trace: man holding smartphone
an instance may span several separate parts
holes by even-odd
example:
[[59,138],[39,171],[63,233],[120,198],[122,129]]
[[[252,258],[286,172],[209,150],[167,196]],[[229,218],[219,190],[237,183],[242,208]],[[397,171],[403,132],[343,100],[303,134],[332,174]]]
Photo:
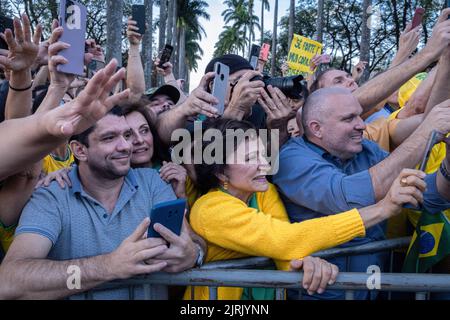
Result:
[[[156,171],[151,169],[130,169],[132,132],[119,108],[115,108],[90,128],[71,139],[71,146],[78,165],[71,170],[70,177],[73,187],[62,189],[55,180],[50,186],[37,189],[23,211],[20,223],[16,230],[16,236],[0,268],[0,298],[5,299],[27,298],[54,299],[75,295],[109,281],[158,271],[179,272],[192,267],[197,263],[200,252],[199,246],[192,241],[186,224],[183,224],[181,235],[177,236],[161,225],[155,225],[155,230],[166,239],[147,238],[150,211],[154,204],[177,199],[169,184],[163,182]],[[127,288],[93,293],[95,299],[126,299],[130,296]],[[67,286],[69,268],[74,266],[80,268],[81,280],[79,288],[71,289]],[[136,289],[135,298],[144,298],[142,289]]]

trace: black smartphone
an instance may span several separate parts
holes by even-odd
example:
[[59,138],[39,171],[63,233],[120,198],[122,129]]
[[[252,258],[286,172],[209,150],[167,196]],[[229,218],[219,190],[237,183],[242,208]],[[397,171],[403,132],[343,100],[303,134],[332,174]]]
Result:
[[[0,16],[0,32],[3,33],[4,33],[6,29],[10,29],[13,33],[14,36],[14,30],[13,19],[4,16]],[[0,49],[8,50],[9,48],[6,42],[0,36]]]
[[171,45],[167,44],[166,44],[161,54],[160,58],[160,62],[158,66],[159,68],[163,68],[163,65],[170,60],[173,51],[173,47]]
[[[447,0],[447,7],[450,8],[450,0]],[[450,18],[450,14],[448,18],[449,20]]]
[[251,66],[256,70],[258,63],[259,55],[260,57],[261,46],[253,44],[251,48],[249,60]]
[[151,221],[150,225],[148,229],[147,237],[157,237],[161,238],[161,235],[154,230],[154,224],[157,223],[161,224],[170,230],[175,234],[179,236],[181,234],[181,230],[186,206],[186,199],[178,199],[172,201],[164,202],[156,205],[152,208],[150,216]]
[[84,55],[86,46],[85,41],[87,10],[83,4],[70,0],[60,0],[60,24],[63,28],[63,33],[60,39],[60,41],[70,44],[70,47],[61,51],[60,54],[68,60],[68,64],[61,64],[57,66],[58,71],[65,73],[83,76],[84,74]]
[[224,111],[224,105],[227,92],[228,88],[228,84],[229,72],[230,70],[228,66],[217,61],[214,66],[215,77],[214,80],[211,93],[215,97],[220,101],[215,107],[218,111],[219,115],[223,115]]
[[435,144],[436,144],[436,140],[438,136],[438,132],[434,130],[433,130],[428,141],[424,155],[420,164],[419,170],[424,171],[425,171],[426,166],[432,150]]
[[136,31],[142,35],[146,32],[145,13],[145,6],[143,5],[132,5],[132,20],[136,21],[138,25],[136,25],[139,29],[140,30]]

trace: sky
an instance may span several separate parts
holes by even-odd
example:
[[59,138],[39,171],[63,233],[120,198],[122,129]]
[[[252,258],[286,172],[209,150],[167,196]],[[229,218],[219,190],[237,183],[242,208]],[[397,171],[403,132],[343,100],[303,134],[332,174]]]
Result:
[[[221,13],[227,9],[222,0],[205,0],[209,5],[207,11],[211,16],[209,21],[202,18],[200,21],[204,28],[207,34],[207,36],[202,39],[200,45],[204,52],[203,58],[198,63],[199,67],[197,72],[191,72],[190,85],[192,91],[199,84],[208,63],[212,58],[214,51],[214,46],[218,39],[219,35],[222,31],[225,24]],[[270,30],[273,28],[274,9],[275,0],[269,0],[270,6],[270,11],[265,11],[264,22],[264,30]],[[278,21],[280,21],[282,16],[286,15],[288,11],[290,1],[286,0],[279,0],[278,17]],[[261,1],[257,0],[255,2],[255,13],[259,18],[261,14]],[[261,34],[257,30],[256,34],[256,38],[259,39]]]

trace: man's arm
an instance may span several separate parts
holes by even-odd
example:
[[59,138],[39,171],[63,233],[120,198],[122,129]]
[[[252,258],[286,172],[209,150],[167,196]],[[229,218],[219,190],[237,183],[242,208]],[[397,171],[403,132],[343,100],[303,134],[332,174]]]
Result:
[[217,117],[217,109],[212,106],[218,103],[216,98],[207,92],[208,83],[214,78],[214,72],[210,72],[203,77],[199,86],[192,92],[184,103],[168,111],[163,113],[158,117],[157,128],[158,133],[161,139],[166,145],[170,145],[172,132],[177,129],[181,128],[185,128],[186,122],[190,117],[200,114],[206,115],[208,117]]
[[371,176],[376,201],[381,200],[384,196],[392,183],[394,178],[398,175],[403,168],[412,168],[419,162],[422,157],[432,131],[436,130],[440,132],[450,132],[450,99],[441,104],[434,107],[432,111],[412,135],[385,159],[376,165],[370,168],[369,172]]
[[127,35],[130,45],[128,53],[128,60],[127,71],[126,84],[130,91],[130,100],[134,101],[138,101],[145,92],[145,82],[144,71],[139,50],[139,47],[142,39],[142,35],[136,32],[139,28],[136,26],[137,22],[130,19],[128,20]]
[[432,36],[424,49],[412,58],[398,66],[388,70],[384,73],[368,82],[363,86],[357,89],[354,93],[363,108],[364,113],[368,111],[372,107],[388,97],[396,90],[413,76],[424,69],[433,62],[437,60],[443,51],[450,43],[450,20],[446,20],[450,13],[450,9],[445,9],[441,15],[437,24],[433,31]]
[[39,49],[40,36],[42,32],[42,27],[38,24],[35,35],[31,36],[31,27],[30,22],[27,16],[23,13],[22,18],[23,24],[15,17],[14,24],[15,38],[10,30],[5,31],[5,38],[9,48],[9,54],[7,58],[0,56],[0,64],[4,65],[11,71],[10,88],[6,102],[5,113],[5,119],[11,119],[25,117],[31,114],[32,102],[32,93],[31,88],[32,82],[31,71],[31,67],[37,56]]
[[[40,235],[27,233],[19,234],[14,240],[0,268],[0,298],[5,299],[57,299],[82,292],[114,279],[125,279],[137,275],[159,271],[166,266],[166,262],[161,262],[150,264],[143,263],[168,249],[163,240],[154,238],[150,239],[143,238],[150,223],[150,219],[144,219],[131,236],[126,238],[119,247],[111,253],[87,258],[59,261],[53,261],[46,258],[53,244],[49,239]],[[73,274],[72,266],[79,267],[80,283],[81,289],[69,289],[68,284],[70,275]]]
[[112,88],[124,77],[125,70],[122,69],[115,73],[117,61],[113,59],[105,68],[97,72],[77,98],[61,107],[42,114],[37,114],[25,118],[9,120],[0,124],[0,180],[21,170],[25,167],[41,159],[72,135],[82,132],[92,126],[96,121],[104,116],[112,107],[128,98],[128,90],[109,97]]
[[2,204],[0,207],[0,222],[7,227],[16,225],[18,223],[22,210],[34,191],[35,186],[39,178],[42,166],[41,162],[38,162],[28,169],[28,170],[7,178],[0,190],[0,203]]

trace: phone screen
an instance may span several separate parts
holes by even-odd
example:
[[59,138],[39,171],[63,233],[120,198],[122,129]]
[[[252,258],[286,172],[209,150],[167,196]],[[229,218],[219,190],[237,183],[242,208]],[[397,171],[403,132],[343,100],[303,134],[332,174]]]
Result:
[[140,30],[136,31],[142,35],[144,34],[146,30],[145,17],[145,6],[143,5],[133,5],[132,8],[132,20],[136,21],[137,22],[137,26],[139,29]]
[[250,53],[249,61],[251,66],[255,69],[257,68],[257,65],[260,53],[261,47],[258,45],[252,45]]

